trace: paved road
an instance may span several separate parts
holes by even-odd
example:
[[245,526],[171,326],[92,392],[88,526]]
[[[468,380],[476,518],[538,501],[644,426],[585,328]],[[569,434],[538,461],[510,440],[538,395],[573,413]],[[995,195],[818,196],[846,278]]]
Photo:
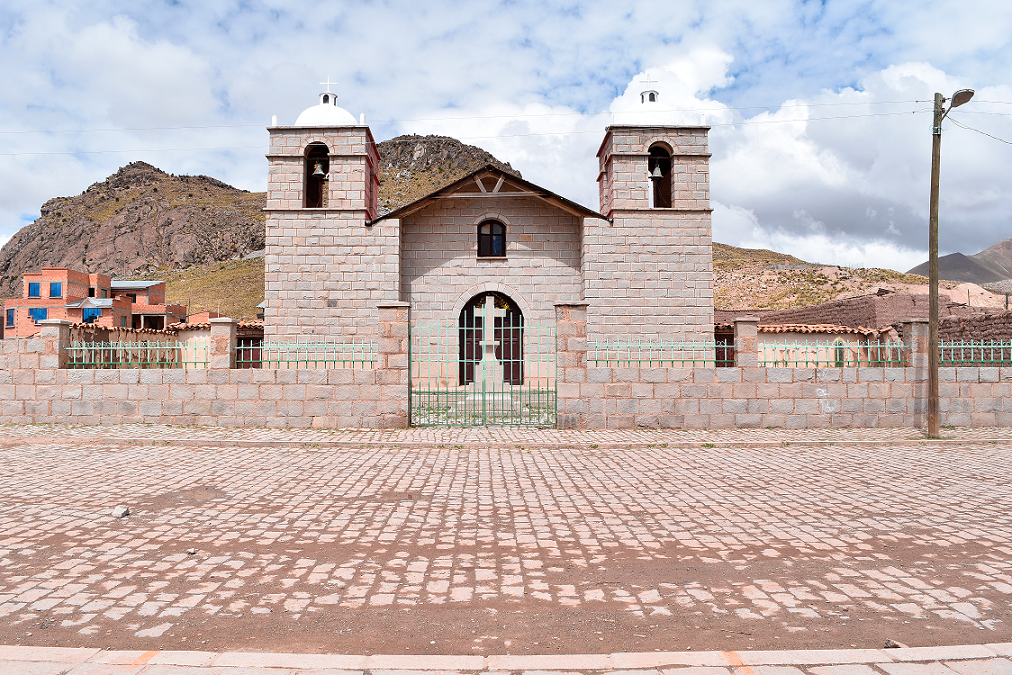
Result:
[[[952,431],[949,442],[926,444],[910,431],[865,432],[603,433],[588,434],[509,430],[462,434],[453,446],[417,431],[336,433],[208,430],[164,427],[5,427],[0,435],[0,643],[124,650],[195,649],[206,653],[238,650],[359,654],[556,654],[704,650],[881,648],[887,637],[912,646],[1001,642],[1012,640],[1012,445],[1005,431]],[[119,520],[110,514],[114,506],[127,505],[132,514]],[[817,675],[871,675],[866,672],[813,672]]]

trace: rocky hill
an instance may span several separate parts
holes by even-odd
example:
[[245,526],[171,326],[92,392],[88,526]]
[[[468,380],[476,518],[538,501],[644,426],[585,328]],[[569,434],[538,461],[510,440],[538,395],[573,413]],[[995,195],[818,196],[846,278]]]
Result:
[[406,135],[381,142],[377,145],[380,156],[380,180],[379,211],[382,215],[431,193],[488,164],[519,177],[520,172],[481,149],[461,142],[451,137]]
[[[979,284],[985,284],[1012,278],[1012,239],[1006,239],[976,254],[968,256],[958,252],[939,257],[939,277],[946,280]],[[926,261],[912,269],[907,273],[922,275],[928,275],[928,262]]]
[[[172,270],[236,259],[265,246],[264,194],[239,190],[208,176],[173,176],[141,161],[123,167],[103,182],[93,184],[79,196],[54,198],[41,207],[41,217],[15,234],[0,251],[0,298],[21,294],[20,278],[24,271],[54,266],[118,276],[144,275],[155,270]],[[386,213],[450,183],[489,163],[518,176],[519,172],[481,149],[448,137],[408,135],[388,140],[377,145],[381,158],[380,213]]]
[[20,278],[23,272],[47,266],[68,267],[81,271],[96,272],[117,276],[141,273],[159,268],[175,268],[239,257],[263,247],[265,233],[264,194],[239,190],[207,176],[172,176],[144,162],[134,162],[120,169],[106,180],[92,185],[79,196],[52,198],[41,207],[41,217],[15,234],[0,250],[0,298],[20,294]]

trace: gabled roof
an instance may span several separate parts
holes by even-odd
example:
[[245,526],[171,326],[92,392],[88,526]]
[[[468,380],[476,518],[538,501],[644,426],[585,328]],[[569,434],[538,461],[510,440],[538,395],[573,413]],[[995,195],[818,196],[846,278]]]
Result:
[[537,197],[565,211],[577,216],[611,220],[599,213],[565,198],[553,192],[500,169],[491,164],[487,165],[432,193],[375,219],[372,223],[391,218],[403,218],[421,209],[434,200],[440,199],[468,197]]

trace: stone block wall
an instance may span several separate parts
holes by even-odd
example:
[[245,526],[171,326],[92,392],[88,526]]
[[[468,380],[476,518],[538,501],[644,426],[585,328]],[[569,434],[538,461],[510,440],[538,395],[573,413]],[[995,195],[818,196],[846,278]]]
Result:
[[[265,263],[265,337],[271,340],[310,336],[371,339],[376,335],[378,303],[399,300],[399,222],[386,220],[374,226],[378,191],[378,152],[368,126],[324,128],[276,127],[270,128]],[[304,157],[308,144],[326,143],[330,156],[327,208],[304,209]]]
[[[582,382],[558,383],[558,421],[560,428],[745,428],[922,427],[926,422],[926,372],[913,368],[837,368],[815,369],[793,368],[598,368],[589,366]],[[941,368],[940,373],[940,408],[942,425],[977,426],[1012,426],[1012,368]]]
[[374,368],[320,369],[234,369],[236,321],[226,318],[212,319],[209,369],[65,369],[65,354],[70,324],[56,320],[44,322],[38,338],[2,340],[0,352],[0,423],[65,423],[90,424],[159,423],[235,426],[318,427],[363,427],[384,428],[405,427],[408,422],[408,308],[403,302],[378,307],[378,358]]
[[648,157],[651,146],[658,143],[664,145],[672,153],[672,207],[676,209],[709,209],[708,161],[710,156],[707,143],[707,127],[640,126],[613,125],[606,129],[606,136],[598,153],[600,204],[602,214],[612,217],[616,210],[649,209],[652,185],[648,169]]
[[376,334],[378,304],[399,301],[400,263],[399,249],[400,227],[398,220],[384,220],[370,226],[355,212],[313,211],[273,212],[267,220],[265,274],[265,339],[293,339],[310,335],[326,337],[372,339]]
[[583,231],[583,259],[584,299],[588,304],[588,332],[593,336],[634,336],[649,339],[686,340],[713,339],[713,287],[710,212],[682,212],[670,210],[617,211],[613,223],[586,218]]
[[330,169],[327,204],[329,209],[366,211],[366,218],[375,218],[378,193],[378,171],[379,157],[375,142],[367,126],[325,128],[309,127],[273,127],[268,130],[270,134],[267,199],[266,210],[298,210],[304,207],[304,159],[308,145],[318,143],[326,145],[329,151]]
[[[554,304],[562,302],[578,302],[581,296],[580,253],[580,219],[537,198],[512,196],[484,201],[479,207],[472,198],[444,199],[404,218],[401,223],[403,257],[401,271],[402,298],[410,303],[415,321],[455,320],[464,303],[478,293],[495,289],[513,298],[524,310],[526,321],[551,322],[554,317]],[[500,220],[506,227],[506,257],[477,257],[477,224],[488,219]]]

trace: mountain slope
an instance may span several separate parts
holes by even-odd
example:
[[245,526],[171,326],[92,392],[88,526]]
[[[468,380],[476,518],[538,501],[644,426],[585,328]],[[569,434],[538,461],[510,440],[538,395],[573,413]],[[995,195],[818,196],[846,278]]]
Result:
[[[959,252],[939,257],[939,279],[982,284],[1012,278],[1012,239],[1006,239],[976,254],[967,256]],[[928,275],[928,261],[908,270],[908,274]]]
[[[236,259],[265,246],[265,193],[250,193],[205,176],[173,176],[141,161],[124,166],[106,180],[92,185],[81,195],[51,199],[41,209],[41,217],[15,234],[0,251],[0,298],[21,295],[20,278],[25,271],[54,266],[118,276],[143,274],[155,270],[169,270]],[[485,151],[452,138],[436,136],[402,136],[377,144],[380,155],[380,213],[385,213],[436,190],[489,163],[519,177],[518,172]]]
[[264,195],[239,190],[207,176],[172,176],[144,162],[134,162],[120,169],[105,181],[93,184],[81,195],[51,199],[41,207],[41,217],[19,231],[0,250],[0,298],[20,294],[20,278],[23,272],[47,266],[64,267],[116,276],[161,268],[172,268],[238,257],[263,247],[265,218],[263,213]]

